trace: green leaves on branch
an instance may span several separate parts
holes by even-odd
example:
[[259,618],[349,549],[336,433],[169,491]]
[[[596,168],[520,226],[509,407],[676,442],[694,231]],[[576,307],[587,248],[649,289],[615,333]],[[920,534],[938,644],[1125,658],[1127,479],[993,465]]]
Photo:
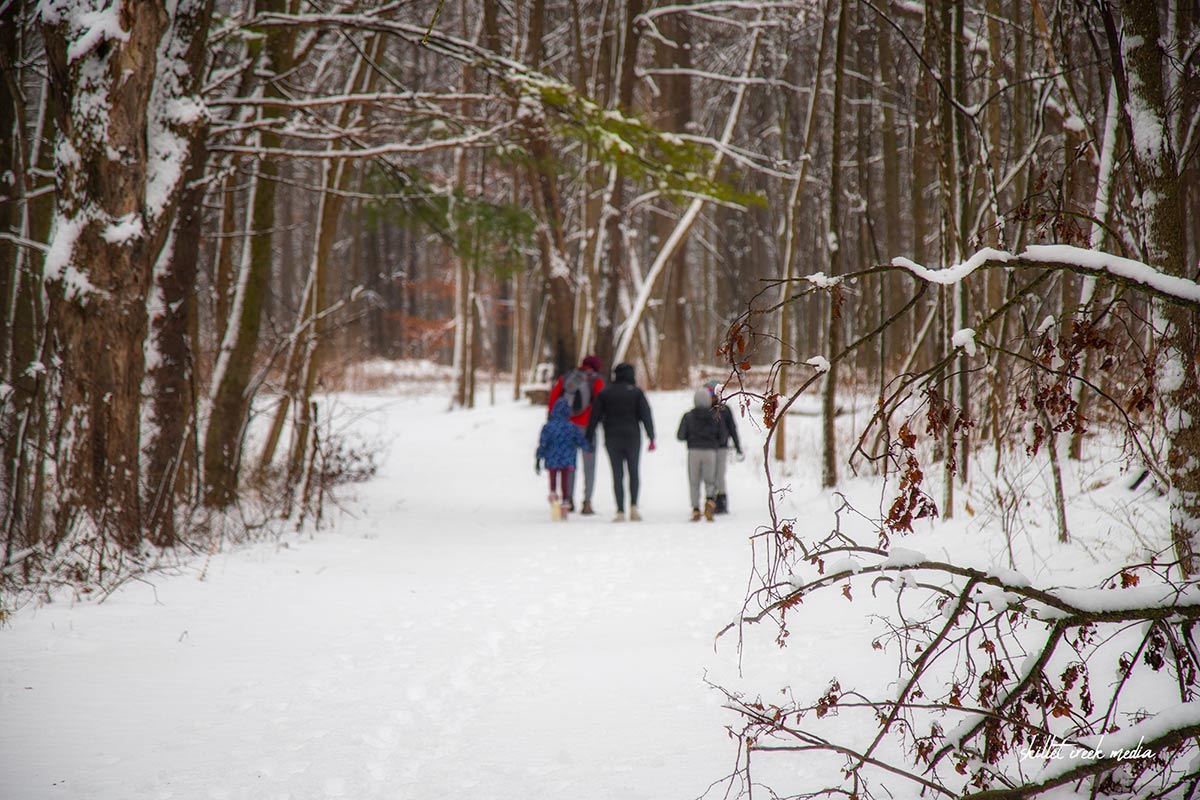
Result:
[[616,110],[605,109],[567,84],[538,74],[510,71],[503,77],[516,93],[519,104],[518,119],[528,127],[543,127],[557,135],[585,143],[599,160],[606,164],[620,166],[630,178],[648,181],[660,192],[678,198],[699,195],[721,202],[743,205],[760,204],[764,201],[760,196],[737,191],[729,183],[711,178],[712,153],[699,143],[656,128],[638,117]]
[[536,222],[532,214],[522,207],[509,203],[494,203],[467,197],[459,190],[446,199],[447,206],[446,218],[455,241],[455,249],[460,258],[472,268],[489,272],[502,276],[510,276],[522,270],[525,264],[525,253],[533,244]]
[[537,222],[530,211],[512,203],[491,201],[469,196],[460,189],[450,191],[435,186],[424,178],[410,173],[385,175],[376,172],[368,184],[392,183],[391,192],[381,192],[366,207],[367,223],[373,227],[384,219],[409,228],[426,228],[440,237],[470,268],[504,276],[515,274],[525,267],[525,253],[532,248]]

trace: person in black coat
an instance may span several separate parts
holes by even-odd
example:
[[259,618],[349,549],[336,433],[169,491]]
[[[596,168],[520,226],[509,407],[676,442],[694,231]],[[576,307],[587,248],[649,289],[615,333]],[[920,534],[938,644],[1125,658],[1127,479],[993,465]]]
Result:
[[711,522],[715,513],[717,485],[717,452],[729,435],[723,418],[713,403],[713,397],[706,387],[694,392],[694,408],[682,416],[677,434],[678,440],[686,442],[688,450],[688,470],[690,497],[692,505],[692,520],[697,521],[701,518],[700,501],[702,482],[705,486],[703,516]]
[[728,501],[726,485],[726,473],[730,441],[731,439],[739,460],[744,457],[732,410],[721,399],[722,384],[715,380],[711,380],[704,385],[712,396],[713,406],[718,412],[726,430],[726,437],[717,449],[715,513],[720,514],[728,513]]
[[655,432],[650,408],[644,393],[636,386],[634,366],[623,362],[614,368],[614,380],[595,397],[586,433],[589,442],[594,442],[596,427],[603,425],[605,437],[605,446],[611,463],[617,511],[614,521],[625,520],[624,499],[624,476],[627,468],[629,477],[630,520],[641,520],[637,507],[639,488],[639,460],[641,444],[641,428],[645,429],[650,451],[655,450]]

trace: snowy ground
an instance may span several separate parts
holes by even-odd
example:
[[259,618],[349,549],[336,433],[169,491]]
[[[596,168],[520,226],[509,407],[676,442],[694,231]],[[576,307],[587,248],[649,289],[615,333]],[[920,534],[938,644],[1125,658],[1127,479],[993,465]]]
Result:
[[[0,797],[8,800],[166,798],[540,799],[697,798],[729,772],[738,753],[724,726],[737,723],[705,681],[816,694],[827,684],[835,655],[843,682],[878,680],[882,663],[869,647],[869,623],[859,607],[839,600],[808,609],[817,622],[794,633],[786,657],[774,657],[773,629],[747,641],[746,674],[739,675],[735,637],[713,637],[741,608],[750,568],[749,535],[766,519],[759,432],[742,420],[748,460],[730,465],[731,515],[711,524],[689,522],[683,447],[673,436],[691,392],[651,394],[661,447],[643,455],[642,523],[615,524],[607,458],[600,453],[596,517],[549,521],[544,480],[531,470],[543,410],[508,401],[448,414],[444,397],[380,393],[345,399],[361,411],[356,430],[389,450],[376,479],[361,486],[331,529],[214,555],[175,574],[129,585],[101,604],[62,602],[24,608],[0,634]],[[781,479],[792,487],[785,504],[814,534],[828,529],[835,500],[817,490],[817,417],[796,417],[790,428],[797,460]],[[1072,506],[1083,547],[1137,550],[1120,513],[1146,532],[1161,524],[1161,505],[1123,503],[1119,486],[1108,503],[1084,496]],[[1008,545],[970,517],[929,531],[932,544],[987,563],[1007,559]],[[1033,526],[1014,547],[1033,574],[1055,562],[1052,533],[1033,510]],[[879,486],[867,478],[849,482],[848,492],[870,512],[878,510]],[[1076,485],[1113,480],[1110,471],[1072,476]],[[1016,477],[1043,484],[1040,468]],[[807,782],[791,762],[788,781]]]

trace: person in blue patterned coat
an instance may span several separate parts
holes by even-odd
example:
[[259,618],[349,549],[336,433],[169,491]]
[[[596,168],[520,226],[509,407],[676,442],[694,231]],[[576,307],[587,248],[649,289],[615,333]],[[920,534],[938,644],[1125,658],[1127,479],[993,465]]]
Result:
[[559,398],[551,410],[549,420],[542,428],[535,457],[535,472],[539,473],[543,462],[548,471],[552,504],[561,502],[561,512],[564,519],[569,511],[568,501],[572,475],[575,468],[577,450],[582,449],[590,453],[593,448],[586,438],[581,428],[570,420],[571,410],[569,402],[564,398]]

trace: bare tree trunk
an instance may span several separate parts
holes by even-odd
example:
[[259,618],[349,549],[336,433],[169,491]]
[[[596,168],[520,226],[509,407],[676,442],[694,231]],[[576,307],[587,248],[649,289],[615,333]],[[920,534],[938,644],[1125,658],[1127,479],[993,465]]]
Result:
[[[18,107],[23,105],[17,67],[13,60],[20,57],[20,40],[17,35],[21,27],[23,4],[13,1],[0,8],[0,177],[0,208],[0,233],[7,234],[18,231],[20,223],[18,209],[24,193],[21,178],[25,171],[22,167],[22,133],[24,112]],[[10,346],[13,329],[12,315],[20,272],[15,269],[0,268],[0,377],[6,378],[10,373]],[[16,265],[19,245],[6,239],[0,239],[0,265]],[[0,465],[0,486],[5,485],[5,474],[10,459],[6,457]]]
[[512,277],[512,295],[513,309],[512,320],[511,353],[513,388],[513,401],[521,399],[523,361],[522,357],[525,338],[525,305],[523,288],[521,284],[520,272]]
[[[42,542],[44,515],[44,477],[52,455],[48,450],[48,427],[51,410],[47,371],[37,366],[52,363],[43,284],[43,253],[35,248],[0,243],[0,263],[12,269],[0,269],[4,295],[0,313],[0,383],[8,384],[0,403],[0,528],[5,536],[2,564],[8,564],[15,552]],[[4,163],[0,163],[0,173],[12,176],[8,198],[3,202],[4,228],[27,242],[47,241],[54,209],[54,193],[34,194],[39,187],[37,176],[54,174],[53,147],[57,100],[44,76],[40,82],[41,101],[36,118],[30,121],[22,80],[29,67],[10,60],[24,51],[21,14],[30,10],[22,3],[13,3],[0,12],[0,101],[4,143]]]
[[[126,37],[68,56],[90,32],[78,29],[69,18],[47,21],[43,28],[51,79],[51,92],[70,101],[59,108],[59,130],[67,147],[61,147],[53,257],[45,266],[52,287],[50,305],[61,378],[61,416],[57,423],[60,442],[57,476],[64,506],[82,510],[89,525],[126,548],[141,542],[143,521],[139,476],[144,346],[147,335],[146,303],[156,263],[178,200],[178,183],[162,172],[163,154],[149,150],[165,135],[174,135],[187,151],[189,131],[161,112],[165,104],[184,93],[176,78],[177,61],[159,64],[159,46],[173,24],[189,16],[191,4],[181,3],[170,17],[159,3],[131,0],[120,7],[120,22]],[[104,124],[77,116],[83,108],[93,115],[99,107]],[[153,181],[158,204],[147,204],[148,187]],[[189,33],[180,26],[176,42],[186,42]]]
[[[1159,4],[1153,0],[1121,0],[1126,36],[1119,42],[1109,20],[1110,47],[1118,54],[1124,46],[1123,63],[1117,62],[1118,84],[1124,83],[1125,102],[1137,170],[1142,184],[1146,219],[1146,240],[1151,262],[1170,275],[1191,278],[1191,271],[1186,264],[1179,174],[1170,129],[1163,83],[1164,55],[1160,38]],[[1170,480],[1171,536],[1182,573],[1187,577],[1196,573],[1197,533],[1200,529],[1200,381],[1195,353],[1200,352],[1200,324],[1195,307],[1171,304],[1159,311],[1167,326],[1163,356],[1166,363],[1157,371],[1170,444],[1166,467]]]
[[151,540],[158,546],[173,546],[177,541],[175,521],[176,503],[181,487],[179,481],[196,417],[194,359],[190,336],[195,305],[191,302],[195,290],[205,187],[201,180],[207,161],[207,151],[201,139],[193,150],[187,182],[171,241],[156,274],[157,313],[150,320],[155,358],[148,366],[150,436],[144,453],[146,460],[146,527]]
[[[300,480],[313,421],[311,396],[315,388],[321,365],[321,350],[325,345],[327,322],[329,270],[339,223],[350,184],[351,171],[344,159],[331,159],[323,163],[322,184],[315,221],[316,236],[310,260],[306,285],[290,347],[285,377],[285,390],[276,409],[276,413],[258,465],[258,471],[263,474],[272,462],[289,410],[294,409],[296,414],[286,480],[288,491],[292,492]],[[374,37],[365,49],[364,55],[357,59],[345,86],[346,93],[371,89],[374,72],[368,66],[368,62],[378,57],[381,37]],[[351,127],[360,113],[348,105],[340,112],[337,123],[340,128]]]
[[[607,370],[613,368],[615,358],[624,357],[616,355],[619,302],[626,261],[622,231],[625,200],[625,176],[622,167],[615,166],[612,173],[610,196],[602,214],[604,234],[603,245],[606,249],[607,257],[601,264],[597,293],[600,306],[597,313],[595,353]],[[607,61],[617,66],[616,85],[616,110],[631,113],[634,97],[637,58],[641,37],[641,30],[636,21],[645,6],[643,0],[629,0],[625,3],[624,16],[613,14],[614,22],[621,24],[621,31],[612,37],[620,56]]]
[[[175,518],[183,466],[196,417],[194,358],[190,339],[195,307],[193,300],[196,288],[206,186],[203,179],[208,161],[205,129],[200,129],[191,151],[173,229],[156,270],[153,305],[150,320],[153,354],[147,370],[150,435],[144,451],[146,462],[146,531],[157,546],[173,546],[177,541]],[[190,15],[176,19],[177,30],[186,26],[190,44],[182,59],[190,68],[185,92],[192,94],[200,90],[213,3],[182,4],[181,11]]]
[[[965,258],[969,244],[972,197],[971,157],[963,113],[958,110],[967,106],[965,9],[962,3],[954,3],[951,15],[952,24],[950,44],[952,55],[952,88],[955,104],[947,108],[953,123],[955,207],[955,261]],[[959,420],[971,420],[970,383],[966,355],[961,353],[957,359],[958,379],[956,390],[957,408],[956,415]],[[970,426],[963,424],[957,446],[956,464],[959,478],[965,485],[969,476],[970,448]],[[957,288],[955,299],[955,330],[968,328],[970,297],[967,283],[963,282]]]
[[224,333],[228,329],[230,304],[233,293],[233,250],[236,230],[237,194],[236,189],[237,171],[232,169],[225,179],[222,194],[222,210],[218,244],[215,251],[213,327],[216,334],[216,349],[220,349]]
[[[1120,104],[1115,81],[1111,81],[1108,95],[1104,132],[1101,148],[1092,213],[1094,221],[1089,238],[1089,245],[1094,249],[1101,249],[1105,238],[1105,228],[1109,215],[1117,126],[1120,114]],[[1082,281],[1078,312],[1080,318],[1078,324],[1091,324],[1089,320],[1097,286],[1096,279],[1089,277]],[[1083,381],[1075,381],[1072,386],[1072,395],[1077,405],[1077,415],[1087,420],[1089,393],[1084,391]],[[1081,460],[1084,430],[1075,427],[1070,434],[1069,447],[1069,459]],[[1080,377],[1087,381],[1092,371],[1091,349],[1086,349],[1080,365]]]
[[[695,198],[689,204],[667,238],[660,245],[654,262],[647,271],[636,299],[632,302],[630,312],[624,324],[624,329],[612,358],[618,361],[624,359],[635,336],[658,278],[676,249],[686,238],[705,202],[702,198]],[[738,84],[717,151],[709,167],[708,177],[713,180],[718,173],[726,148],[731,140],[743,109],[746,96],[746,82]],[[755,28],[747,52],[742,73],[743,78],[748,77],[757,56],[760,40],[760,29]]]
[[[831,139],[828,240],[830,252],[830,276],[836,276],[842,273],[843,250],[840,239],[842,176],[842,110],[844,99],[844,71],[848,21],[848,0],[840,0],[834,59],[834,77],[833,106],[831,112]],[[835,423],[838,368],[835,358],[842,348],[840,303],[836,294],[831,297],[827,334],[827,356],[829,363],[822,394],[822,485],[827,488],[836,486],[838,481],[836,427]]]
[[[690,283],[687,242],[685,238],[678,246],[668,262],[666,279],[663,284],[663,318],[657,375],[659,388],[672,389],[687,386],[693,353],[688,332],[687,296]],[[690,78],[686,75],[664,75],[662,85],[664,105],[662,116],[665,129],[684,133],[692,119],[692,95]],[[684,15],[671,14],[663,24],[663,32],[676,46],[669,47],[660,42],[658,46],[658,62],[661,67],[691,70],[691,44],[690,28]],[[668,217],[659,216],[656,221],[660,240],[665,241],[670,235],[672,226]]]
[[[275,200],[278,166],[270,156],[259,159],[252,185],[249,205],[250,231],[243,252],[240,277],[212,379],[212,403],[203,446],[204,501],[209,507],[222,508],[230,506],[237,498],[244,434],[252,399],[250,382],[272,270]],[[266,66],[271,75],[263,89],[264,97],[282,98],[282,89],[274,84],[274,77],[282,75],[291,67],[294,32],[284,28],[268,28],[265,35]],[[269,148],[278,144],[280,138],[267,127],[257,134],[262,145]],[[286,9],[283,0],[266,0],[266,12],[281,12]],[[277,116],[280,112],[271,105],[262,110],[263,117]]]
[[312,400],[321,366],[321,354],[326,345],[328,298],[329,268],[350,174],[345,161],[337,160],[326,165],[325,191],[321,195],[317,220],[317,235],[311,268],[311,292],[306,299],[307,303],[302,312],[306,327],[302,350],[304,357],[301,369],[301,390],[295,401],[297,416],[292,434],[287,486],[294,487],[301,479],[315,420],[313,414],[315,404]]
[[1050,461],[1059,541],[1065,543],[1070,541],[1065,507],[1066,503],[1059,457],[1058,452],[1058,436],[1048,415],[1043,412],[1043,423],[1046,427],[1046,440],[1045,444]]
[[[801,204],[813,147],[818,108],[823,84],[824,64],[827,56],[830,29],[827,3],[822,9],[822,23],[820,41],[806,111],[802,144],[798,154],[784,154],[799,159],[799,166],[791,187],[785,211],[785,238],[783,253],[786,282],[784,292],[790,292],[791,282],[795,279],[798,267],[798,243],[802,213]],[[777,382],[778,392],[782,397],[790,394],[790,368],[785,348],[794,347],[793,323],[795,316],[785,304],[781,317],[781,362]],[[786,415],[779,415],[774,430],[774,457],[780,461],[786,460]],[[790,137],[784,136],[785,145]]]

